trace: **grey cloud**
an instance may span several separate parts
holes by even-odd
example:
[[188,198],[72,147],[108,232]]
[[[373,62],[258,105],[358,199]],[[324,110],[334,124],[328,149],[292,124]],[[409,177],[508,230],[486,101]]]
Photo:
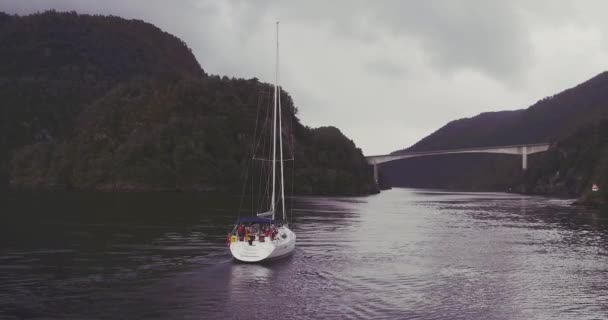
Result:
[[407,73],[407,68],[403,65],[395,61],[388,59],[375,59],[368,62],[364,65],[365,67],[370,73],[391,78],[398,77],[404,77]]
[[[608,24],[603,15],[607,5],[600,1],[583,2],[542,0],[485,1],[481,0],[373,1],[359,0],[307,1],[271,0],[229,0],[225,1],[201,0],[165,1],[157,0],[0,0],[0,10],[12,13],[26,14],[51,8],[89,13],[109,14],[145,20],[183,39],[193,50],[202,67],[210,73],[272,81],[274,20],[282,20],[282,77],[285,88],[293,97],[304,123],[311,126],[336,125],[369,154],[389,152],[411,144],[450,120],[474,115],[481,112],[529,105],[546,95],[555,93],[585,80],[602,71],[608,58],[607,44],[599,45],[608,35]],[[569,31],[565,41],[561,30]]]
[[525,67],[524,62],[532,56],[528,40],[518,24],[518,18],[506,2],[479,1],[457,2],[443,2],[439,6],[437,2],[420,2],[420,6],[406,10],[400,11],[409,13],[398,20],[404,23],[393,23],[392,27],[406,33],[411,33],[420,40],[432,63],[440,70],[450,72],[468,68],[483,72],[494,78],[501,79],[519,76]]
[[280,1],[262,1],[265,10],[273,10],[290,19],[313,25],[318,24],[327,26],[340,37],[351,37],[371,45],[384,33],[389,32],[399,39],[415,38],[427,54],[429,63],[442,72],[456,72],[462,69],[471,69],[483,72],[496,79],[508,81],[521,75],[527,61],[533,58],[529,41],[522,23],[523,17],[518,7],[507,1],[400,1],[396,0],[369,2],[370,1],[310,1],[302,2]]

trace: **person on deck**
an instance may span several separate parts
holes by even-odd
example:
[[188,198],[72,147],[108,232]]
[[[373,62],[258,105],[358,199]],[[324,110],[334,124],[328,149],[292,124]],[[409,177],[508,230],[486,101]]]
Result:
[[250,245],[252,245],[254,240],[255,240],[255,234],[253,230],[252,230],[250,231],[249,231],[247,236],[246,237],[249,244]]
[[240,224],[238,228],[237,229],[237,234],[239,238],[239,241],[244,241],[245,233],[245,228],[243,224]]

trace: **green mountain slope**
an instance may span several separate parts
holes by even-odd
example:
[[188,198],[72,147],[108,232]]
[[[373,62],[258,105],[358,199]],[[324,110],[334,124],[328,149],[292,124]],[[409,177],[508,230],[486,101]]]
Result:
[[575,87],[541,100],[527,109],[520,110],[483,113],[475,117],[453,121],[408,148],[394,152],[433,150],[545,142],[556,144],[548,153],[529,156],[529,170],[524,174],[520,168],[520,157],[499,155],[449,155],[420,160],[415,159],[386,164],[383,168],[391,183],[396,186],[442,188],[473,190],[524,190],[528,192],[574,196],[586,195],[592,181],[605,185],[606,173],[604,168],[608,154],[604,153],[603,137],[608,136],[603,130],[605,124],[599,124],[604,119],[608,119],[608,72],[604,72]]
[[[47,12],[25,17],[0,15],[0,58],[11,62],[0,69],[0,94],[2,114],[2,143],[4,175],[14,188],[67,188],[89,190],[194,190],[236,192],[241,190],[244,169],[250,163],[260,92],[269,90],[269,85],[254,79],[248,80],[206,75],[186,45],[180,40],[147,23],[113,17],[94,16],[65,13]],[[290,125],[297,154],[292,171],[295,177],[296,192],[310,194],[364,194],[374,191],[371,174],[359,149],[337,129],[325,128],[311,129],[302,125],[296,115],[297,111],[289,94],[282,92],[284,122]]]
[[583,83],[552,96],[544,98],[528,108],[520,110],[483,113],[474,117],[456,120],[449,123],[430,135],[422,139],[411,147],[394,152],[434,150],[483,146],[506,145],[556,141],[572,134],[582,126],[597,124],[600,118],[608,118],[608,72],[604,72]]
[[[597,203],[608,204],[608,120],[603,120],[598,125],[582,128],[572,135],[559,141],[554,147],[542,155],[526,173],[524,183],[528,192],[574,196],[582,196],[581,203]],[[600,186],[599,192],[592,192],[591,188],[593,184]]]

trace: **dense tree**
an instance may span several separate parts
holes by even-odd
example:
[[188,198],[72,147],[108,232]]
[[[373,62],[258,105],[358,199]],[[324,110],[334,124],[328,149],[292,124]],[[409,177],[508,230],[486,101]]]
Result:
[[[391,162],[382,165],[381,171],[387,175],[390,184],[397,187],[413,187],[481,191],[520,191],[518,184],[521,180],[523,173],[521,167],[521,157],[512,155],[490,154],[449,154],[445,155],[415,158]],[[529,157],[529,163],[536,163],[536,157]]]
[[[527,189],[532,192],[558,194],[573,196],[583,195],[582,201],[589,203],[608,203],[608,120],[603,120],[598,125],[581,128],[574,134],[560,141],[546,153],[527,171],[524,182]],[[600,188],[600,192],[591,192],[592,184],[597,184]]]
[[[252,144],[260,111],[261,92],[269,92],[272,87],[255,79],[248,80],[206,75],[186,45],[180,40],[145,22],[111,17],[80,15],[73,13],[48,12],[24,17],[0,15],[0,57],[9,63],[0,67],[0,96],[2,100],[2,137],[11,137],[0,145],[5,154],[3,170],[15,187],[92,189],[97,190],[175,190],[240,191],[243,169],[250,165]],[[283,120],[291,128],[285,138],[296,153],[293,184],[299,194],[364,194],[374,190],[371,175],[360,150],[336,128],[311,129],[302,125],[296,115],[297,111],[290,96],[282,90]]]

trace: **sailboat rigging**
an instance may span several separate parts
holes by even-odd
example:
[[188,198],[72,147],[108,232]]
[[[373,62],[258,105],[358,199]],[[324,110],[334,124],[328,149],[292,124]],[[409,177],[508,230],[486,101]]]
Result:
[[[271,174],[271,187],[269,207],[267,211],[257,213],[255,217],[239,217],[236,224],[229,236],[231,253],[235,259],[245,262],[256,262],[283,257],[288,255],[295,249],[296,235],[289,227],[287,220],[285,203],[284,170],[283,130],[281,109],[281,89],[279,83],[279,21],[276,25],[275,81],[273,86],[272,137],[271,143],[272,147]],[[282,214],[281,221],[276,215],[278,203]],[[255,159],[255,146],[253,158]]]

